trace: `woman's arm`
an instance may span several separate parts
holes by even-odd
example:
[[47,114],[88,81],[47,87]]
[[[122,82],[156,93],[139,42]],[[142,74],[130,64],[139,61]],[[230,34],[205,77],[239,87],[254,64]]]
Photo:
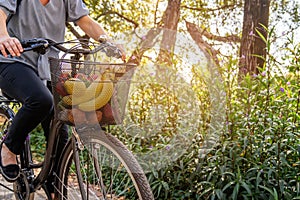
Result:
[[0,32],[0,36],[8,35],[6,27],[6,21],[7,17],[5,13],[1,8],[0,11],[0,28],[1,26]]
[[[87,35],[97,41],[99,41],[99,37],[104,35],[107,36],[109,42],[110,40],[107,34],[99,23],[98,23],[89,16],[84,16],[82,17],[76,21],[76,23]],[[118,44],[119,49],[121,50],[123,55],[122,54],[122,59],[125,60],[126,58],[126,56],[122,48]]]
[[108,36],[102,27],[102,26],[90,17],[88,16],[84,16],[80,18],[76,23],[87,35],[97,41],[98,41],[99,37],[99,36],[104,35]]
[[7,31],[6,25],[6,21],[7,17],[5,13],[1,8],[0,11],[0,50],[3,56],[7,57],[7,53],[6,50],[13,56],[20,56],[20,52],[24,51],[18,39],[13,37],[10,37]]

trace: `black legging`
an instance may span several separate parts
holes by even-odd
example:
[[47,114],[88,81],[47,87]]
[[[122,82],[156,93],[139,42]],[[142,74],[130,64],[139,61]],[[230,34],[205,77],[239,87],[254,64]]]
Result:
[[[6,138],[4,142],[11,151],[16,154],[19,155],[24,147],[24,142],[28,134],[40,123],[42,123],[46,138],[48,139],[50,119],[53,114],[53,98],[51,92],[38,76],[35,70],[23,63],[16,62],[14,63],[0,63],[0,87],[6,94],[22,103],[22,106],[17,113],[12,122]],[[67,139],[67,131],[64,125],[61,134],[65,135],[65,139]]]

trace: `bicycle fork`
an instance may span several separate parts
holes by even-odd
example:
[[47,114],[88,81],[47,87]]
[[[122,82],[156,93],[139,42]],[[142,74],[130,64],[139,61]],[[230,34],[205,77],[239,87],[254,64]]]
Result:
[[86,194],[85,189],[84,187],[82,175],[81,171],[80,166],[79,152],[84,150],[84,146],[75,128],[76,127],[72,127],[72,141],[73,157],[75,165],[77,177],[78,182],[82,198],[82,200],[87,200],[88,198],[87,193],[88,195],[88,189]]

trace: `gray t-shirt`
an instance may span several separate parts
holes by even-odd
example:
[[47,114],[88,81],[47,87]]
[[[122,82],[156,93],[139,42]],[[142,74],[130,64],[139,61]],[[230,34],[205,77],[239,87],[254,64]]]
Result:
[[[51,0],[44,7],[39,0],[22,0],[16,14],[16,0],[0,0],[0,8],[8,15],[13,14],[7,25],[7,29],[10,36],[23,40],[35,38],[45,38],[60,42],[64,40],[65,32],[65,22],[75,22],[83,16],[88,15],[89,11],[81,0]],[[39,55],[38,53],[30,51],[22,53],[21,57],[12,57],[6,58],[0,55],[0,62],[13,62],[18,61],[27,64],[37,70],[41,79],[46,80],[50,80],[50,72],[48,60],[48,57],[58,57],[58,51],[52,48],[44,55]]]

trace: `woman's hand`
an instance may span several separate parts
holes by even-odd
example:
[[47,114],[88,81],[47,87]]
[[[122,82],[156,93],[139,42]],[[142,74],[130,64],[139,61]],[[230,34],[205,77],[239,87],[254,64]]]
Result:
[[123,46],[118,44],[117,45],[117,46],[120,50],[122,54],[121,60],[122,59],[125,63],[126,61],[126,52],[124,50]]
[[119,44],[117,44],[113,41],[110,39],[109,39],[107,35],[100,35],[98,39],[98,42],[103,43],[107,42],[111,44],[112,46],[117,48],[119,50],[121,58],[125,63],[126,61],[126,52],[124,50],[123,46]]
[[122,61],[126,62],[126,52],[124,50],[123,46],[119,44],[113,43],[115,42],[110,42],[113,46],[114,47],[118,50],[118,58],[121,58],[122,60]]
[[6,57],[8,56],[8,52],[11,56],[20,56],[23,51],[22,45],[21,45],[19,40],[16,38],[8,36],[0,36],[0,50],[3,56]]

